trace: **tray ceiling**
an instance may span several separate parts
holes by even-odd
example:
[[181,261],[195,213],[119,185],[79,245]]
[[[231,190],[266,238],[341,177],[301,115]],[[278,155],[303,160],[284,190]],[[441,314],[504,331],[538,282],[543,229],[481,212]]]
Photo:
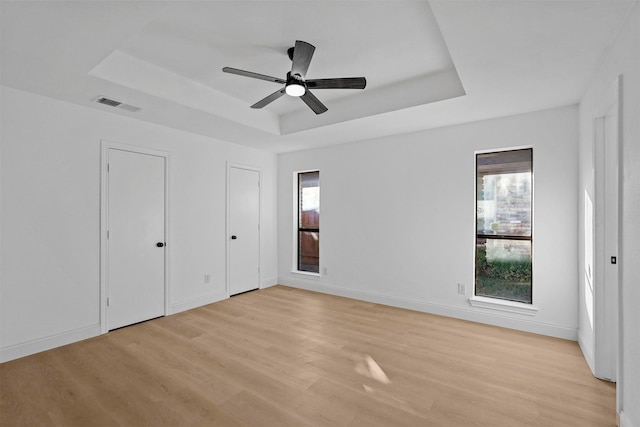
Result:
[[[278,152],[367,139],[577,103],[600,58],[635,1],[421,1],[234,1],[113,2],[109,1],[1,2],[1,76],[3,85],[142,120],[153,122],[228,141]],[[278,89],[278,84],[222,73],[221,68],[228,66],[284,78],[291,64],[285,52],[298,38],[317,46],[307,78],[366,76],[368,84],[365,90],[318,90],[313,92],[330,110],[317,116],[298,99],[285,96],[259,111],[248,106]],[[94,102],[101,95],[141,109],[136,112],[112,108]]]

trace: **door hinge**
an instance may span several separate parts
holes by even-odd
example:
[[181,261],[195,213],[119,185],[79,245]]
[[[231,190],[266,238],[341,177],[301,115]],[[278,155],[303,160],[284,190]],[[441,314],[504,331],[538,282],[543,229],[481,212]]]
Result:
[[107,299],[106,303],[107,307],[110,305],[110,300],[108,296]]
[[107,167],[107,173],[111,172],[110,171],[110,165],[108,162]]
[[106,234],[106,238],[109,239],[109,230],[107,230]]

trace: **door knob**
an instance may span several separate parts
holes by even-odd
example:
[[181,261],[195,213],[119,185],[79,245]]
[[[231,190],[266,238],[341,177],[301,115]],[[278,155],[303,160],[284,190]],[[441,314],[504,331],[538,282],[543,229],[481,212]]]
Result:
[[237,236],[236,235],[232,235],[231,238],[232,240],[236,240],[237,238]]
[[165,244],[163,242],[159,242],[155,245],[160,248],[161,248],[165,246]]

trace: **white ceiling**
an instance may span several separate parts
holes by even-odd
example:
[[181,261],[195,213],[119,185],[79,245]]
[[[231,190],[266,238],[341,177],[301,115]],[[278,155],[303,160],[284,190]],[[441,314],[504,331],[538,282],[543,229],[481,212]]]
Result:
[[[429,1],[265,1],[63,1],[39,2],[1,1],[1,84],[86,106],[271,151],[284,152],[372,138],[574,104],[578,102],[601,57],[610,46],[635,0]],[[306,78],[366,76],[366,90],[317,90],[313,92],[330,110],[316,116],[301,100],[284,96],[259,111],[248,107],[280,87],[275,83],[222,73],[222,67],[228,66],[284,78],[291,65],[285,51],[299,39],[317,46]],[[116,109],[93,102],[100,95],[142,108],[137,112]]]

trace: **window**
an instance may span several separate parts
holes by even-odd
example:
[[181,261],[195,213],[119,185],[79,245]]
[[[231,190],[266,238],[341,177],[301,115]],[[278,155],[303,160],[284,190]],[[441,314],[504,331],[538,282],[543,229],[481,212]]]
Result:
[[517,150],[476,154],[476,239],[475,262],[475,295],[532,304],[532,149]]
[[298,245],[297,270],[306,272],[319,273],[319,228],[320,202],[319,171],[298,173],[298,215],[297,238]]

